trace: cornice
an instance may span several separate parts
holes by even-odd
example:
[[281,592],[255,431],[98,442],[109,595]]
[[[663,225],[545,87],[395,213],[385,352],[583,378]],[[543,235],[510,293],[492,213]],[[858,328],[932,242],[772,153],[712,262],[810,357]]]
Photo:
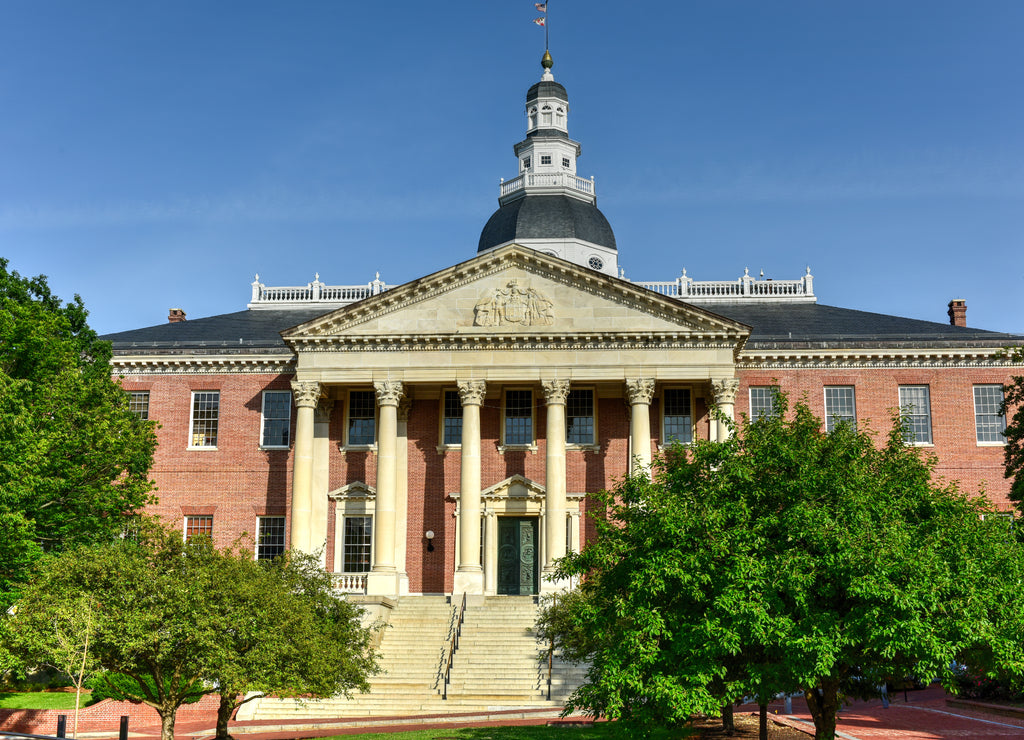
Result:
[[886,369],[929,367],[940,368],[1017,368],[1021,366],[994,357],[995,349],[989,348],[938,348],[890,349],[881,348],[846,350],[776,350],[766,351],[746,350],[737,357],[737,364],[740,369],[821,369],[844,368]]
[[401,351],[439,351],[488,350],[529,351],[566,349],[575,350],[654,349],[735,349],[740,336],[681,332],[617,332],[574,334],[487,334],[479,333],[459,335],[373,335],[349,337],[308,337],[301,340],[293,340],[297,351],[304,352],[358,351],[394,352]]
[[114,375],[223,374],[281,374],[294,373],[296,369],[296,359],[294,355],[256,356],[222,355],[207,354],[199,355],[183,355],[134,356],[114,356],[110,363]]

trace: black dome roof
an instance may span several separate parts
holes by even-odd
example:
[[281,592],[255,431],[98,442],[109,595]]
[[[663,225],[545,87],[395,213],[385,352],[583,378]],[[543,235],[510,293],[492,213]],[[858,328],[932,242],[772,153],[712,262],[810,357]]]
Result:
[[552,80],[542,80],[529,88],[526,98],[527,103],[540,97],[556,97],[568,102],[568,95],[565,87],[559,83]]
[[527,195],[500,207],[490,218],[483,228],[478,245],[478,253],[503,244],[523,239],[578,239],[616,250],[615,236],[607,219],[596,206],[566,195]]

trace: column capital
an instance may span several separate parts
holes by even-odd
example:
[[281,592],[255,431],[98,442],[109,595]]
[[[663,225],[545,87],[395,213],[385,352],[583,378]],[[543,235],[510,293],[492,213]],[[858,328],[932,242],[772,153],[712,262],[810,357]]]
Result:
[[714,396],[715,402],[719,404],[734,404],[737,396],[739,385],[739,380],[735,378],[723,378],[712,381],[711,385]]
[[486,382],[483,380],[467,380],[463,381],[458,381],[457,386],[461,401],[462,406],[473,405],[482,405],[486,392]]
[[314,418],[316,422],[321,423],[329,422],[334,406],[334,400],[325,398],[321,398],[316,406],[314,410]]
[[650,405],[653,399],[655,387],[655,378],[628,378],[625,380],[627,397],[631,405],[641,404],[644,405]]
[[404,395],[403,382],[392,380],[375,382],[374,384],[378,405],[383,406],[398,406]]
[[292,380],[291,387],[297,408],[316,408],[323,394],[323,385],[317,381],[302,381]]
[[403,394],[398,405],[398,421],[408,421],[412,403],[412,399]]
[[566,380],[553,379],[542,381],[542,387],[546,402],[548,405],[557,404],[565,405],[570,388],[570,381]]

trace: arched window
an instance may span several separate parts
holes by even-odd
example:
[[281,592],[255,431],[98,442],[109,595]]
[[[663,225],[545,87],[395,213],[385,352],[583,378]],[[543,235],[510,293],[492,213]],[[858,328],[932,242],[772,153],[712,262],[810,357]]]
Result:
[[544,105],[541,110],[541,124],[544,126],[550,126],[552,118],[552,108],[548,105]]

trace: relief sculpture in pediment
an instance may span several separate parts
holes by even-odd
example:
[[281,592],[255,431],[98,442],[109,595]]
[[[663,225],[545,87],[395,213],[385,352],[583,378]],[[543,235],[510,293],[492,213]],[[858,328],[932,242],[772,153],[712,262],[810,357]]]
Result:
[[531,326],[550,326],[555,322],[552,311],[553,303],[534,289],[520,286],[517,280],[510,280],[506,287],[495,290],[492,296],[477,303],[474,309],[474,326],[499,326],[508,325]]

